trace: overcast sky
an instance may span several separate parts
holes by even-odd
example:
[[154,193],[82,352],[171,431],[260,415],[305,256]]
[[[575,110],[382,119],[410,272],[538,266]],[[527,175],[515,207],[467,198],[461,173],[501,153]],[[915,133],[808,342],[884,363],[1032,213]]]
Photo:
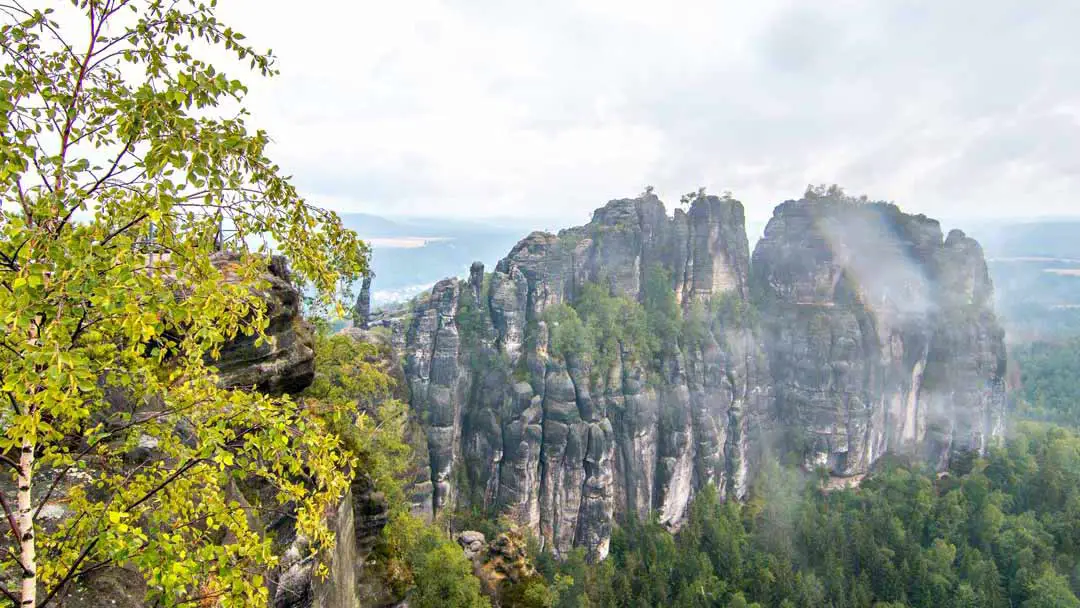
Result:
[[808,182],[838,182],[853,193],[897,201],[904,209],[946,218],[1080,215],[1080,0],[963,0],[783,1],[647,0],[442,1],[234,0],[223,3],[223,14],[259,46],[274,48],[283,75],[251,88],[252,123],[267,128],[275,139],[274,155],[310,197],[338,210],[465,217],[504,216],[581,220],[608,199],[635,195],[651,183],[671,207],[682,193],[704,185],[711,191],[729,190],[746,203],[751,218],[766,219],[777,202],[798,196]]

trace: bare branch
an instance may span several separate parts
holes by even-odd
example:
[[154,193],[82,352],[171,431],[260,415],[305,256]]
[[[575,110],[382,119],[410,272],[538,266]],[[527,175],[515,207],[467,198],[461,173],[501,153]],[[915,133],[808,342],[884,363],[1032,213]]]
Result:
[[15,519],[14,514],[4,497],[2,492],[0,492],[0,507],[3,511],[6,518],[7,518],[11,533],[12,533],[16,540],[16,546],[22,539],[22,535],[19,527]]

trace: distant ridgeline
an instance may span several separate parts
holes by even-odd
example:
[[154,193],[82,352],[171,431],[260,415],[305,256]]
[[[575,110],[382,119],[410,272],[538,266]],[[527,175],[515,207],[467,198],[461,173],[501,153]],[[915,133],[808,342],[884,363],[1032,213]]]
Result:
[[1080,221],[1074,219],[1032,221],[988,221],[971,228],[985,248],[990,272],[996,288],[996,307],[1007,332],[1007,339],[1011,346],[1040,341],[1055,342],[1080,336],[1080,242],[1076,237],[1080,232]]
[[552,234],[536,231],[520,241],[490,274],[476,263],[468,280],[446,279],[387,322],[393,326],[413,409],[426,429],[426,478],[414,488],[417,508],[429,514],[458,509],[507,516],[533,530],[557,555],[581,545],[593,558],[606,556],[615,520],[653,515],[672,528],[684,521],[691,496],[710,483],[725,497],[742,498],[766,455],[790,459],[843,480],[863,475],[886,452],[910,454],[943,468],[956,452],[981,451],[1005,430],[1004,337],[992,307],[993,291],[980,245],[957,230],[944,236],[937,220],[902,213],[895,205],[850,199],[837,192],[808,192],[807,198],[779,205],[751,257],[741,203],[733,198],[697,195],[671,217],[655,195],[616,200],[595,211],[591,223]]

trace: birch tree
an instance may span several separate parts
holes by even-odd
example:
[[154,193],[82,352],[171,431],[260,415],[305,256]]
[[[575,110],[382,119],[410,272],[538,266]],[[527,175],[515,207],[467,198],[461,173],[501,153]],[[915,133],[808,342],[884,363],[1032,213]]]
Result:
[[[72,580],[113,564],[135,569],[144,577],[152,600],[166,606],[200,602],[230,606],[265,604],[264,573],[276,563],[269,542],[227,489],[238,480],[256,479],[272,489],[277,504],[296,504],[296,525],[315,552],[333,543],[322,516],[347,487],[347,461],[336,439],[313,414],[288,398],[219,388],[212,364],[222,345],[241,334],[265,337],[265,305],[256,293],[270,243],[289,258],[295,277],[328,304],[344,296],[348,283],[367,272],[367,247],[332,214],[306,202],[266,154],[268,134],[246,126],[245,85],[207,58],[221,56],[256,78],[275,75],[274,56],[250,47],[240,33],[217,20],[214,0],[78,0],[35,8],[14,0],[0,0],[0,467],[14,491],[0,493],[0,605],[45,606],[55,602]],[[240,254],[229,283],[210,261],[222,223],[229,228],[227,246]],[[50,527],[41,525],[42,508],[60,502],[71,516]],[[152,445],[156,456],[135,465],[124,457],[139,445]]]

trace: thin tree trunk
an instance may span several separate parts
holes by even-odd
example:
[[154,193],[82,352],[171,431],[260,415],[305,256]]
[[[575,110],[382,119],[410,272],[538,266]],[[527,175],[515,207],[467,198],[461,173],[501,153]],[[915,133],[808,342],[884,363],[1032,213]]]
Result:
[[23,576],[21,588],[21,600],[22,608],[33,608],[36,604],[37,579],[36,570],[36,551],[34,531],[34,514],[31,497],[35,442],[29,437],[25,437],[22,443],[18,472],[17,511],[18,525],[22,536],[20,540],[20,558],[23,568]]

